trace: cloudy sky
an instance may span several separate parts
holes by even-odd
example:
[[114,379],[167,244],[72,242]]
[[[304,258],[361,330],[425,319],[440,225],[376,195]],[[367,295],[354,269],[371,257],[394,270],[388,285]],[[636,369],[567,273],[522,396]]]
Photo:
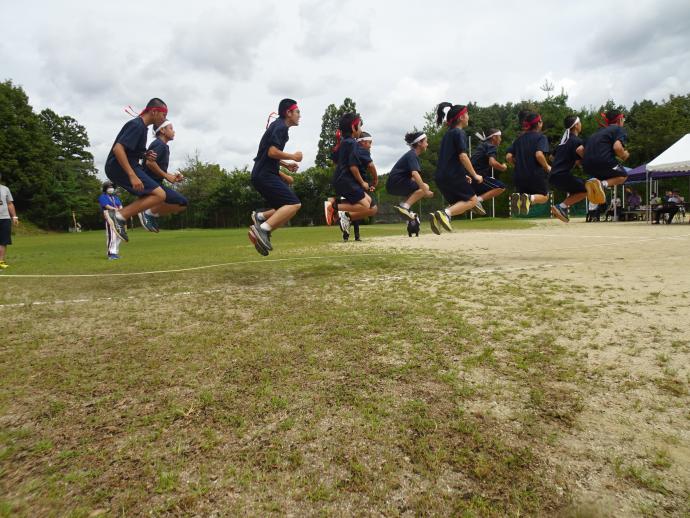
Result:
[[401,136],[412,127],[423,125],[423,114],[440,101],[487,104],[543,98],[540,86],[547,79],[568,92],[573,106],[597,106],[610,98],[627,105],[644,98],[656,100],[690,92],[690,4],[687,0],[583,1],[523,1],[496,0],[489,2],[383,0],[359,1],[306,0],[212,1],[167,0],[158,2],[63,0],[0,0],[0,80],[10,79],[25,89],[36,112],[48,106],[63,115],[71,115],[87,127],[97,165],[100,170],[115,136],[127,119],[122,107],[130,104],[140,108],[154,95],[167,101],[178,136],[172,146],[171,168],[182,167],[187,156],[198,152],[201,160],[218,163],[228,169],[251,164],[268,115],[283,97],[297,98],[303,115],[300,126],[292,129],[286,151],[301,150],[304,154],[303,168],[313,164],[324,110],[329,103],[340,104],[345,97],[353,97],[365,121],[365,128],[375,136],[373,157],[383,172],[406,150]]

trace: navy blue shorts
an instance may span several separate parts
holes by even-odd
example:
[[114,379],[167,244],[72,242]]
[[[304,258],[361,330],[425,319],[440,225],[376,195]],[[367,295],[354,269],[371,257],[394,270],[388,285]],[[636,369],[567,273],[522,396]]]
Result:
[[158,183],[145,172],[141,166],[137,166],[133,167],[136,176],[142,181],[144,188],[142,191],[138,191],[132,188],[131,183],[128,176],[118,164],[111,166],[106,165],[105,172],[107,177],[116,185],[123,188],[130,193],[139,197],[150,194],[152,192],[157,188],[162,187]]
[[364,190],[360,186],[360,188],[348,192],[342,193],[337,194],[346,201],[351,204],[357,204],[365,198],[365,194]]
[[507,187],[501,181],[495,178],[488,176],[483,176],[483,183],[477,183],[473,181],[472,187],[476,195],[482,195],[494,189],[504,189]]
[[164,185],[159,186],[164,190],[166,194],[165,203],[170,204],[184,206],[188,206],[188,200],[182,195],[178,192]]
[[515,177],[515,192],[527,194],[536,194],[547,195],[549,190],[547,180],[546,173],[542,171],[536,171],[534,174],[517,177]]
[[459,175],[457,174],[447,178],[448,177],[436,178],[436,184],[446,200],[450,205],[461,201],[469,201],[476,195],[473,186],[467,180],[465,175]]
[[11,235],[12,221],[11,219],[0,219],[0,246],[4,246],[11,245],[12,243]]
[[288,205],[293,205],[302,204],[297,196],[282,179],[278,175],[271,173],[259,173],[257,174],[252,174],[251,181],[253,186],[262,196],[270,207],[274,209],[278,209],[283,206]]
[[586,192],[585,184],[584,180],[574,176],[572,173],[561,173],[549,176],[549,183],[555,188],[561,191],[571,194],[582,193]]
[[390,176],[390,174],[386,184],[386,191],[392,195],[408,197],[420,188],[416,182],[410,178],[407,178],[403,176]]
[[585,169],[585,172],[588,176],[596,178],[600,180],[607,180],[612,178],[623,177],[627,178],[628,174],[626,170],[622,166],[618,165],[612,168],[589,168]]

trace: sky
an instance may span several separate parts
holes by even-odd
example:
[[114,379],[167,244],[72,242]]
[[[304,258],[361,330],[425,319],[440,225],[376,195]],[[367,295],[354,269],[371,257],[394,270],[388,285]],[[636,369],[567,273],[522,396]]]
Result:
[[303,117],[299,126],[291,129],[286,152],[303,151],[302,169],[314,164],[324,108],[351,96],[363,116],[365,130],[374,136],[372,155],[380,172],[386,172],[406,150],[402,135],[424,124],[423,116],[441,102],[491,104],[545,98],[540,86],[547,80],[567,92],[572,107],[598,107],[610,98],[627,106],[642,99],[661,100],[669,96],[690,94],[690,2],[686,0],[583,1],[525,1],[497,0],[490,2],[380,0],[343,2],[328,0],[193,1],[109,2],[78,0],[0,0],[0,80],[10,80],[24,89],[36,113],[45,107],[78,120],[87,130],[99,175],[117,132],[128,119],[124,106],[142,108],[152,96],[164,99],[178,136],[171,144],[171,171],[184,166],[188,157],[197,155],[202,161],[216,163],[229,170],[251,165],[268,117],[283,97],[297,99]]

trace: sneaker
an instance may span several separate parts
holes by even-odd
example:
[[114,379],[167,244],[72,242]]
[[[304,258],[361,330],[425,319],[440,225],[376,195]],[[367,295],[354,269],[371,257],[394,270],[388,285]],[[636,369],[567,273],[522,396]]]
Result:
[[351,221],[348,214],[347,213],[343,211],[339,211],[338,214],[340,227],[343,233],[344,234],[348,234],[349,237],[349,231],[351,223]]
[[452,232],[451,219],[446,213],[445,211],[441,210],[436,212],[438,221],[444,229],[448,231],[448,232]]
[[515,216],[520,215],[520,194],[518,193],[512,193],[510,197],[511,216]]
[[324,203],[324,209],[326,222],[329,226],[333,224],[334,208],[332,202],[328,200],[327,199]]
[[521,216],[522,215],[527,216],[529,213],[531,203],[530,200],[530,194],[526,194],[522,193],[524,194],[520,194],[520,204],[519,202]]
[[346,242],[348,241],[350,236],[349,233],[343,232],[343,241]]
[[128,243],[128,237],[126,229],[126,220],[118,218],[118,211],[111,209],[106,211],[106,217],[110,226],[119,238],[124,241]]
[[361,242],[363,240],[359,237],[355,237],[355,241],[357,242]]
[[472,209],[472,213],[473,213],[479,216],[484,216],[486,215],[486,211],[480,201],[477,201],[477,203]]
[[108,260],[116,260],[120,259],[119,255],[115,254],[109,254],[108,256]]
[[432,232],[438,235],[442,234],[441,233],[440,229],[440,225],[438,221],[438,217],[436,212],[429,214],[430,221],[430,225]]
[[9,267],[9,266],[6,262],[2,261],[0,261],[0,269],[5,269]]
[[587,193],[587,198],[589,202],[600,205],[606,203],[606,195],[603,187],[600,180],[595,178],[591,178],[585,182],[585,186]]
[[140,221],[143,227],[150,232],[159,233],[158,218],[150,214],[146,214],[146,212],[140,212],[138,215]]
[[267,220],[266,219],[258,216],[262,213],[257,211],[252,211],[251,215],[251,219],[254,225],[259,225]]
[[254,246],[258,253],[259,253],[263,256],[268,256],[269,252],[261,243],[257,237],[253,230],[255,226],[254,225],[249,228],[248,233],[248,237]]
[[262,229],[260,225],[253,225],[249,228],[252,230],[255,237],[261,244],[266,250],[270,251],[272,250],[272,246],[270,242],[270,232]]
[[414,214],[407,208],[405,208],[398,204],[399,205],[394,205],[394,208],[404,217],[409,220],[411,220],[415,218],[411,215]]
[[569,218],[567,209],[562,208],[560,205],[555,205],[551,207],[551,214],[555,217],[564,222],[567,223],[569,222]]

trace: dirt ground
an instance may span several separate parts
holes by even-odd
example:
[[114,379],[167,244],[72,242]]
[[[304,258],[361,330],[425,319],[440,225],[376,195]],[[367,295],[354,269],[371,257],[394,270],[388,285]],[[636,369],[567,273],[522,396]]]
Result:
[[548,453],[556,478],[562,479],[581,514],[599,516],[690,516],[690,272],[690,224],[654,225],[643,223],[587,223],[575,220],[569,224],[547,219],[526,230],[454,232],[435,236],[424,224],[420,238],[397,237],[377,239],[370,245],[435,251],[452,259],[482,265],[473,269],[479,276],[495,273],[514,278],[516,283],[555,280],[572,284],[574,294],[595,312],[567,318],[585,319],[588,331],[582,340],[570,340],[568,346],[579,352],[586,381],[582,388],[583,407],[574,426],[554,440]]

